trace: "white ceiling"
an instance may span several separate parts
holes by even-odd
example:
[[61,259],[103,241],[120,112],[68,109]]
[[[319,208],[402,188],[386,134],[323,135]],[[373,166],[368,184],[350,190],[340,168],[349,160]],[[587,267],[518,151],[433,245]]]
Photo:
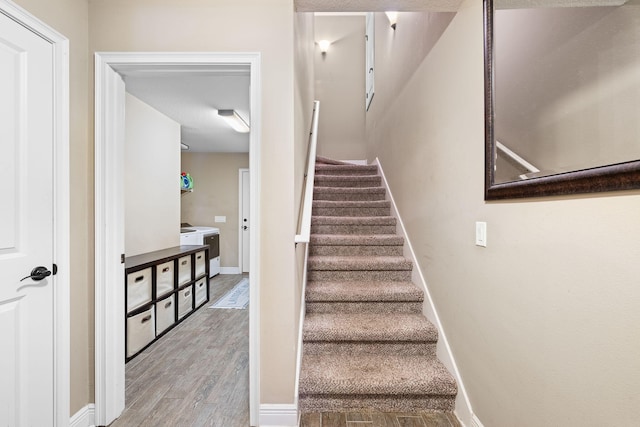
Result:
[[132,73],[121,67],[117,70],[124,76],[127,91],[180,124],[182,142],[190,147],[188,152],[249,152],[249,134],[238,133],[230,128],[217,114],[217,109],[234,109],[250,125],[249,94],[250,75],[248,66],[234,66],[219,65],[214,68],[183,70],[174,70],[167,68],[160,70],[139,70]]

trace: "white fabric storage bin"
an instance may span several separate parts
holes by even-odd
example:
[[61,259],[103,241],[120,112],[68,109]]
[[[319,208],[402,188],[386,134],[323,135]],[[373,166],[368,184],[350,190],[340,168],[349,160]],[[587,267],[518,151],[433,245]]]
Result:
[[206,301],[207,297],[207,285],[206,278],[202,278],[195,283],[195,307],[199,307],[202,303]]
[[195,277],[197,278],[202,276],[205,275],[206,271],[206,264],[205,251],[200,251],[202,252],[197,252],[195,255]]
[[150,267],[139,271],[131,273],[127,275],[127,311],[129,312],[151,301],[152,295],[152,280],[151,276],[152,269]]
[[178,318],[180,319],[193,310],[193,286],[189,286],[178,292]]
[[175,323],[175,294],[172,295],[162,300],[156,302],[155,306],[156,310],[156,335],[160,334]]
[[191,281],[191,255],[187,255],[178,259],[178,285],[180,286],[185,284]]
[[127,318],[127,357],[131,357],[155,339],[155,327],[154,308],[152,305],[149,309],[136,315]]
[[157,265],[156,267],[156,298],[163,296],[174,290],[174,261],[170,261],[165,263]]

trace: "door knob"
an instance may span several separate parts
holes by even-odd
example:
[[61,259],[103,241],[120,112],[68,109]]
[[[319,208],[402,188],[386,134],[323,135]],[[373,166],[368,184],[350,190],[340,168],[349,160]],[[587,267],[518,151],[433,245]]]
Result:
[[52,272],[47,268],[43,266],[40,266],[36,267],[31,271],[30,275],[23,278],[19,281],[23,281],[30,278],[31,279],[35,281],[39,281],[44,279],[52,274]]
[[248,226],[243,226],[243,230],[247,230],[248,228]]

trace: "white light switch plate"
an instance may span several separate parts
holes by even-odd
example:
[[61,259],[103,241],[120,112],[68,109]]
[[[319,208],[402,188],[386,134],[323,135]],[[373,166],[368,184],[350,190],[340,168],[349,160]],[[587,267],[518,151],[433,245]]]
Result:
[[476,222],[476,240],[475,244],[478,246],[485,247],[487,246],[487,223],[485,222]]
[[226,216],[215,216],[214,222],[215,221],[217,223],[226,223]]

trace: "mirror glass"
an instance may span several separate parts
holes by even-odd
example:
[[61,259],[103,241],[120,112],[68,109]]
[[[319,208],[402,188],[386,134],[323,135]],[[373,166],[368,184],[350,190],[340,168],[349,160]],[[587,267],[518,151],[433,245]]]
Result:
[[503,0],[494,2],[493,16],[485,17],[489,41],[493,56],[489,74],[493,115],[492,180],[488,185],[517,182],[640,160],[640,0],[565,0],[511,1]]

